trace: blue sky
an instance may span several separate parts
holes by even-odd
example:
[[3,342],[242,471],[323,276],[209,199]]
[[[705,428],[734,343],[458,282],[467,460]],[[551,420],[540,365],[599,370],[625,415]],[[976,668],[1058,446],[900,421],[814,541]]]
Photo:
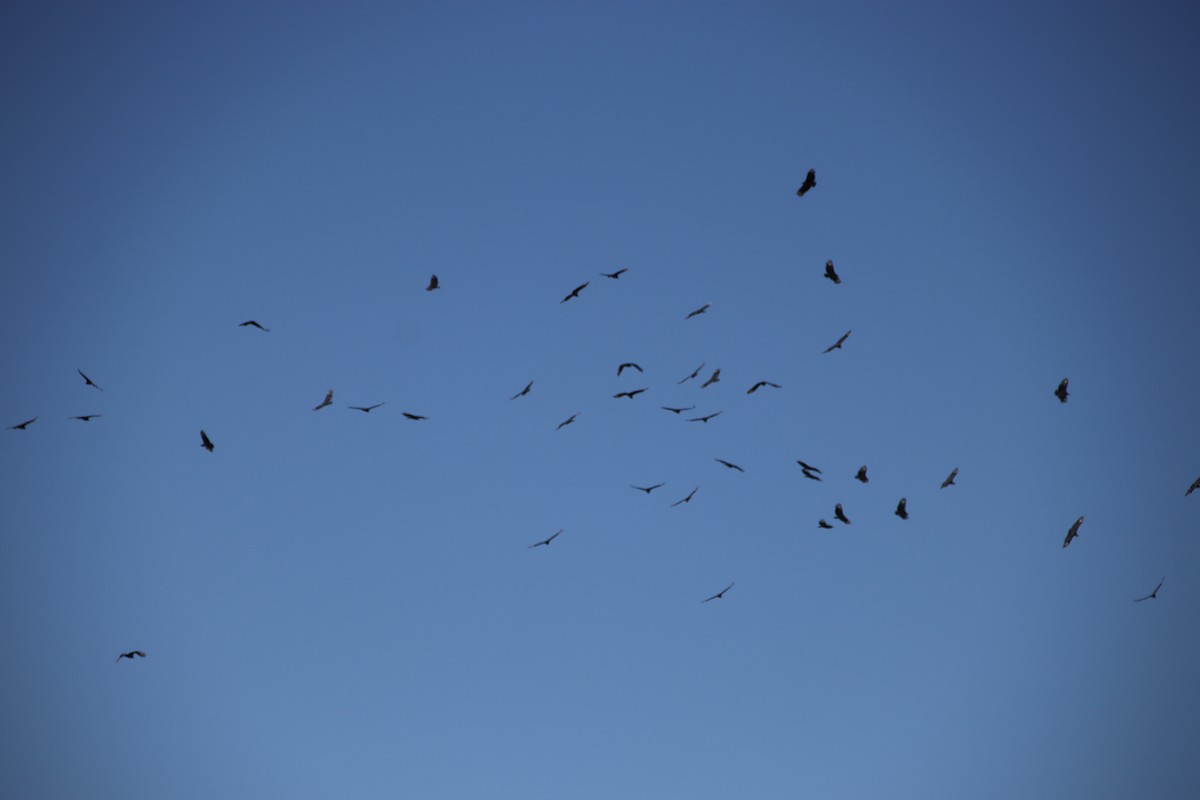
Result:
[[[762,797],[1191,797],[1196,783],[1200,495],[1183,493],[1200,474],[1198,228],[1195,16],[1181,6],[729,3],[84,4],[8,3],[0,13],[4,287],[0,300],[4,393],[1,430],[0,598],[7,653],[0,702],[0,795],[15,797]],[[665,404],[723,413],[704,425],[659,409]],[[702,362],[722,380],[678,383]],[[853,524],[818,530],[840,502]],[[804,480],[796,458],[822,468],[823,482]],[[803,199],[794,194],[810,166],[819,182]],[[1061,540],[1081,514],[1080,537],[1064,551]],[[837,287],[821,275],[830,258],[844,280]],[[1166,578],[1156,600],[1131,603]],[[1068,404],[1052,395],[1070,377]]]

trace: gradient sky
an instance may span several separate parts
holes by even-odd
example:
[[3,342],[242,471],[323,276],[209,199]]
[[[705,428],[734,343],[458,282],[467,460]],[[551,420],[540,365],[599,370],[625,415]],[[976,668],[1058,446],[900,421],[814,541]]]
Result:
[[[26,430],[0,430],[0,629],[7,647],[0,692],[0,796],[16,798],[1192,798],[1199,783],[1200,494],[1183,495],[1200,473],[1200,195],[1197,18],[1184,4],[730,3],[10,3],[0,8],[2,335],[0,427],[38,417]],[[659,410],[665,404],[724,413],[705,425]],[[722,381],[676,383],[703,362]],[[840,501],[853,524],[818,530]],[[825,481],[805,481],[795,459],[821,467]],[[811,166],[819,184],[803,199],[794,192]],[[1081,514],[1080,536],[1064,551],[1061,540]],[[1166,578],[1156,600],[1131,603]],[[821,277],[832,258],[844,283]],[[346,407],[386,402],[367,416]],[[1052,391],[1070,377],[1067,405]],[[311,411],[332,387],[333,407]],[[904,495],[911,519],[891,513]]]

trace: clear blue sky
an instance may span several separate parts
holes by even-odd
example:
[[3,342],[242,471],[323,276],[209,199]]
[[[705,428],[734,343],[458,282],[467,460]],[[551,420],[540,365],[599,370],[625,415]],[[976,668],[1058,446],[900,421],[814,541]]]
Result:
[[[1200,494],[1183,495],[1200,473],[1200,195],[1197,18],[1182,5],[881,3],[36,3],[6,3],[0,11],[2,427],[38,417],[26,430],[0,430],[0,630],[6,645],[0,701],[0,796],[16,798],[1189,798],[1199,783]],[[723,413],[704,425],[659,409],[665,404]],[[676,383],[703,362],[719,384]],[[818,530],[840,501],[853,524]],[[804,480],[796,458],[822,468],[823,482]],[[802,199],[794,192],[811,166],[819,183]],[[1069,549],[1061,541],[1079,515],[1087,518]],[[844,283],[821,277],[832,258]],[[1066,406],[1052,391],[1070,377]],[[311,411],[332,387],[333,407]]]

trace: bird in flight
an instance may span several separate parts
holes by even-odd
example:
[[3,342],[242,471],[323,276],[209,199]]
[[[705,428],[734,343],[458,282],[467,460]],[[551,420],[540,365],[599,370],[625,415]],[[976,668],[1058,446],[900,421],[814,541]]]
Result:
[[545,539],[530,545],[529,548],[531,549],[539,546],[548,545],[558,536],[564,531],[561,529]]
[[407,412],[402,412],[402,415],[406,418],[410,420],[418,421],[423,420],[427,420],[429,417],[421,415]]
[[685,503],[689,503],[692,498],[698,489],[696,486],[687,496],[671,504],[671,508]]
[[127,658],[133,662],[135,656],[138,657],[145,658],[146,654],[142,651],[138,650],[134,650],[126,653],[119,654],[116,660],[117,663],[123,658]]
[[835,349],[840,349],[847,338],[848,338],[852,331],[849,330],[844,334],[831,346],[823,351],[823,353],[828,353]]
[[841,504],[839,502],[835,507],[835,518],[847,525],[851,524],[851,521],[845,515]]
[[534,381],[531,380],[523,389],[511,397],[510,396],[510,400],[515,399],[519,397],[527,395],[530,391]]
[[767,386],[774,388],[781,388],[781,385],[764,380],[756,383],[751,388],[747,390],[747,394],[753,394],[760,388]]
[[19,424],[7,427],[8,430],[23,430],[27,429],[27,427],[38,419],[36,416],[33,418],[25,421]]
[[831,529],[834,527],[827,522],[824,518],[818,520],[818,527],[824,529]]
[[956,466],[946,479],[942,482],[941,487],[943,489],[955,484],[955,479],[959,471],[959,470]]
[[1152,592],[1146,596],[1134,599],[1133,602],[1141,602],[1148,599],[1156,599],[1157,591],[1161,588],[1166,578],[1160,580],[1160,582]]
[[828,278],[835,284],[840,284],[841,280],[834,267],[832,260],[827,260],[825,267],[824,277]]
[[685,320],[704,313],[707,311],[711,304],[706,303],[701,307],[689,313],[685,318]]
[[678,415],[679,414],[684,411],[695,410],[695,405],[690,407],[679,408],[671,407],[659,407],[663,410],[666,410],[674,413]]
[[864,484],[869,482],[869,479],[867,475],[867,467],[868,466],[864,465],[860,467],[854,478]]
[[901,498],[894,513],[903,520],[907,520],[909,517],[906,507],[906,498]]
[[327,393],[323,401],[312,409],[315,411],[326,407],[332,405],[333,391],[331,388]]
[[646,391],[647,387],[645,387],[634,390],[621,392],[613,395],[613,398],[619,398],[626,397],[631,399],[637,395]]
[[70,417],[69,419],[77,420],[81,420],[87,422],[94,418],[102,416],[101,414],[91,414],[87,415],[83,415]]
[[1185,497],[1189,495],[1194,491],[1200,488],[1200,478],[1198,478],[1191,485],[1185,493]]
[[630,489],[633,488],[644,492],[649,495],[653,490],[665,485],[665,483],[660,483],[648,487],[644,487],[631,485]]
[[724,595],[734,584],[732,581],[731,583],[719,592],[711,596],[706,599],[701,601],[702,603],[706,603],[714,599],[722,599]]
[[718,367],[712,374],[709,379],[702,384],[700,388],[706,388],[710,385],[714,383],[719,382],[720,378],[719,377],[721,371]]
[[573,298],[578,297],[580,292],[589,285],[590,281],[588,281],[578,286],[560,301],[560,304],[564,303]]
[[239,327],[253,327],[266,332],[270,331],[255,320],[248,320],[244,322],[238,324]]
[[636,369],[640,373],[644,372],[642,368],[638,364],[631,362],[626,362],[619,365],[617,375],[619,377],[625,368],[629,368]]
[[722,411],[718,411],[707,415],[695,418],[691,418],[686,421],[693,422],[697,421],[701,422],[706,423],[711,419],[723,413]]
[[365,413],[368,413],[372,410],[386,404],[383,402],[366,407],[349,406],[348,408],[354,410],[359,410]]
[[1069,395],[1068,390],[1069,378],[1064,378],[1060,383],[1054,393],[1057,396],[1061,403],[1066,403]]
[[802,184],[797,191],[797,196],[802,197],[816,185],[815,173],[815,169],[809,169],[805,178]]
[[432,274],[429,283],[426,288],[426,291],[432,291],[436,290],[440,288],[439,280],[436,274]]
[[797,459],[796,463],[801,466],[804,471],[808,472],[821,473],[820,469],[808,464],[804,460]]
[[555,429],[558,430],[567,425],[572,423],[576,418],[579,415],[577,414],[572,414],[569,418],[559,424]]
[[1078,536],[1078,531],[1081,525],[1084,520],[1084,516],[1080,516],[1069,530],[1063,543],[1063,548],[1066,548],[1070,544],[1072,540]]
[[705,365],[703,362],[699,367],[698,367],[688,376],[678,382],[679,385],[689,380],[696,378]]
[[816,481],[822,481],[821,477],[807,469],[802,468],[802,473],[806,479],[810,479]]
[[745,471],[743,468],[733,463],[724,460],[719,458],[713,459],[728,468],[744,473]]
[[214,448],[213,444],[207,435],[204,430],[201,430],[202,446],[205,449],[210,452],[213,452]]
[[601,273],[602,276],[612,279],[619,279],[622,274],[629,270],[627,268],[622,268],[613,273]]
[[81,370],[77,369],[78,374],[85,380],[85,385],[89,386],[93,386],[99,390],[103,391],[101,387],[100,387],[95,383],[85,374]]

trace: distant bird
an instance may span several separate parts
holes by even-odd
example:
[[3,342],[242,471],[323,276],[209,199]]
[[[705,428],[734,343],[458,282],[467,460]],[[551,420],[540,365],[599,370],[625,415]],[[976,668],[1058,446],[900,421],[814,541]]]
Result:
[[660,483],[648,487],[644,487],[631,485],[630,489],[633,488],[644,492],[649,495],[653,490],[661,487],[665,485],[665,483]]
[[617,375],[619,377],[625,368],[631,368],[636,369],[640,373],[644,372],[642,368],[638,364],[631,362],[626,362],[619,365]]
[[580,292],[589,285],[590,281],[588,281],[578,286],[574,289],[565,297],[560,302],[560,304],[564,303],[573,298],[577,298]]
[[103,391],[101,387],[100,387],[95,383],[85,374],[81,370],[77,369],[77,371],[85,381],[85,385],[89,386],[93,386],[99,390]]
[[828,278],[835,284],[840,284],[841,280],[834,267],[832,260],[827,260],[825,267],[824,277]]
[[849,330],[844,334],[831,346],[823,351],[823,353],[828,353],[835,349],[840,349],[847,338],[848,338],[852,331]]
[[36,416],[33,418],[25,421],[19,424],[7,427],[8,430],[23,430],[27,429],[27,427],[38,419]]
[[906,507],[906,498],[901,498],[896,508],[894,513],[903,520],[907,520],[909,517]]
[[1080,516],[1069,530],[1063,543],[1063,548],[1066,548],[1070,544],[1072,540],[1078,536],[1078,531],[1081,525],[1084,520],[1084,516]]
[[1133,602],[1141,602],[1148,599],[1156,599],[1157,592],[1161,587],[1166,579],[1163,578],[1152,592],[1146,596],[1134,599]]
[[678,382],[679,385],[689,380],[694,379],[699,375],[700,371],[704,368],[705,364],[703,363],[698,367],[688,376]]
[[213,444],[203,429],[200,433],[202,440],[202,447],[211,453],[215,449]]
[[747,394],[753,394],[760,388],[767,386],[774,388],[781,388],[781,385],[767,381],[759,381],[747,390]]
[[332,405],[333,391],[331,388],[327,393],[323,401],[312,409],[315,411],[326,407]]
[[561,529],[556,532],[546,539],[540,541],[530,545],[529,548],[531,549],[539,546],[548,545],[557,537],[564,531]]
[[815,173],[815,169],[809,169],[805,178],[802,184],[797,191],[797,196],[802,197],[816,185]]
[[239,324],[238,327],[253,327],[261,330],[265,332],[269,332],[269,329],[265,328],[261,324],[254,320],[248,320]]
[[711,596],[706,599],[701,601],[702,603],[706,603],[714,599],[721,599],[724,595],[734,584],[732,581],[730,584],[719,592]]
[[1064,378],[1060,383],[1054,393],[1057,396],[1061,403],[1066,403],[1069,395],[1068,390],[1069,379]]
[[572,423],[576,418],[579,415],[577,414],[572,414],[569,418],[559,424],[555,429],[558,430],[567,425]]
[[818,473],[818,474],[822,472],[820,469],[808,464],[804,460],[797,459],[796,463],[801,466],[804,471]]
[[863,464],[859,469],[855,475],[855,479],[865,484],[869,482],[869,479],[867,475],[867,466]]
[[91,414],[87,415],[83,415],[70,417],[69,419],[77,420],[81,420],[86,422],[98,417],[103,416],[100,414]]
[[839,502],[835,507],[835,518],[847,525],[851,524],[851,521],[845,515],[841,504]]
[[942,482],[941,487],[943,489],[955,484],[955,479],[959,471],[959,470],[956,466],[946,479]]
[[421,415],[407,412],[402,412],[402,415],[406,418],[410,420],[416,421],[427,420],[429,417]]
[[426,287],[426,291],[432,291],[436,290],[440,287],[439,280],[436,274],[432,274],[428,286]]
[[692,422],[697,421],[705,423],[724,412],[719,411],[707,415],[695,418],[691,418],[686,421]]
[[372,410],[381,406],[386,403],[382,402],[381,403],[372,405],[367,407],[362,407],[350,406],[347,408],[354,410],[359,410],[365,413],[368,413]]
[[694,410],[697,407],[692,406],[690,407],[677,408],[673,407],[659,407],[664,410],[675,413],[677,415],[684,411]]
[[685,318],[685,320],[704,313],[707,311],[711,304],[706,303],[701,307],[689,313]]
[[135,650],[125,653],[119,654],[116,660],[117,663],[123,658],[127,658],[133,662],[135,656],[145,659],[146,655],[143,651]]
[[628,268],[622,268],[613,273],[601,273],[602,276],[612,279],[619,279],[620,276],[628,270]]
[[834,527],[827,522],[824,518],[818,520],[818,527],[824,529],[831,529]]
[[710,385],[714,383],[719,382],[720,378],[719,378],[721,370],[718,367],[712,374],[708,380],[701,385],[701,388],[706,388]]
[[1189,495],[1194,491],[1200,488],[1200,478],[1198,478],[1191,485],[1185,493],[1185,497]]
[[733,463],[724,460],[719,458],[715,458],[714,460],[728,468],[744,473],[745,471],[743,468]]
[[631,399],[637,395],[644,392],[648,389],[645,387],[634,390],[621,392],[613,395],[613,398],[619,398],[626,397]]
[[671,504],[671,508],[685,503],[689,503],[692,498],[698,489],[696,486],[687,496]]
[[820,476],[807,469],[802,468],[802,473],[805,478],[820,482],[822,480]]
[[535,382],[531,380],[523,389],[511,397],[510,396],[510,400],[515,399],[519,397],[527,395],[530,391],[534,383]]

